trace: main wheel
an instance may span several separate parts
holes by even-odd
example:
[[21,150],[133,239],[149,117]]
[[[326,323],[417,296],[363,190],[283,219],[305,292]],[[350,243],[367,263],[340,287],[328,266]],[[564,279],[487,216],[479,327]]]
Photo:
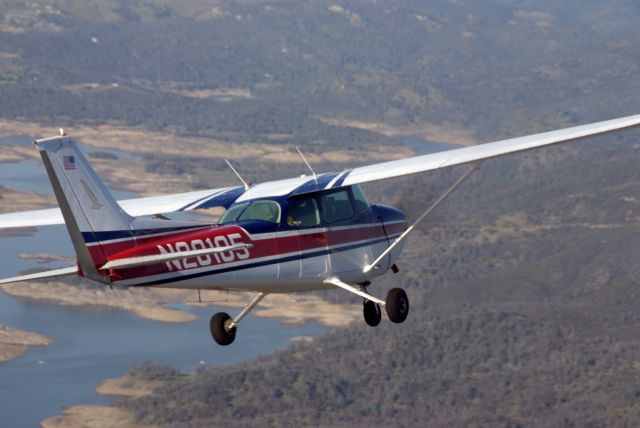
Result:
[[409,312],[409,300],[404,290],[400,288],[394,288],[388,291],[385,307],[389,320],[395,323],[401,323],[405,321]]
[[365,321],[368,325],[372,327],[376,327],[380,323],[381,319],[381,311],[380,306],[376,303],[369,300],[365,300],[363,304],[363,313]]
[[212,336],[216,343],[222,346],[230,345],[234,341],[236,332],[236,328],[228,329],[227,326],[231,320],[231,318],[227,313],[221,312],[213,315],[210,321],[210,329]]

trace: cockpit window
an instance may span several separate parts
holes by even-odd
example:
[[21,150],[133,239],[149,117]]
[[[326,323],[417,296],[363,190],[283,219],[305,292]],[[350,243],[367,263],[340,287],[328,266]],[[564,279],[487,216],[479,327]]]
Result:
[[246,202],[244,203],[240,203],[232,206],[228,208],[218,221],[219,224],[224,224],[233,223],[240,214],[250,203]]
[[237,221],[260,220],[279,224],[281,215],[280,205],[277,202],[268,200],[254,201],[242,213]]
[[347,190],[341,190],[339,191],[321,195],[321,203],[323,208],[324,218],[328,224],[334,223],[352,218],[354,213],[349,194]]
[[320,217],[317,203],[314,197],[306,197],[308,198],[299,199],[291,201],[288,208],[287,223],[289,226],[304,227],[312,227],[320,224]]
[[240,203],[232,206],[223,214],[218,223],[221,224],[226,224],[233,223],[237,221],[241,221],[260,220],[280,224],[281,210],[280,206],[277,202],[269,200],[261,200],[257,201]]

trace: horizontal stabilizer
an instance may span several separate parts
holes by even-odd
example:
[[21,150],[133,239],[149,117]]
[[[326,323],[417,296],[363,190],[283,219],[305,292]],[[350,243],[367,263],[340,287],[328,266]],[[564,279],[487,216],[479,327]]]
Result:
[[103,265],[99,270],[114,269],[119,269],[135,267],[149,265],[181,259],[207,255],[215,253],[219,253],[246,248],[249,248],[253,246],[252,244],[238,244],[229,246],[203,249],[152,255],[112,260]]
[[68,267],[54,270],[41,272],[20,276],[9,278],[4,279],[0,280],[0,285],[3,284],[19,282],[27,281],[46,278],[56,277],[60,276],[73,275],[78,273],[78,267]]
[[[220,206],[227,206],[235,200],[234,195],[244,188],[232,187],[213,189],[166,195],[123,200],[118,202],[122,209],[130,215],[135,217],[168,213]],[[6,229],[64,224],[64,219],[59,208],[49,208],[38,210],[0,214],[0,229]]]

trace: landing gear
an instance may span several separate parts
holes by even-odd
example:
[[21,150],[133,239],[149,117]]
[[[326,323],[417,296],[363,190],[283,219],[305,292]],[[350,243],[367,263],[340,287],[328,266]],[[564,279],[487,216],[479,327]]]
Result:
[[325,283],[339,287],[363,298],[364,302],[363,312],[366,323],[371,326],[377,326],[380,321],[380,306],[385,306],[389,320],[394,323],[401,323],[405,321],[408,315],[409,309],[409,300],[404,290],[400,288],[394,288],[390,290],[387,295],[386,302],[369,294],[365,291],[369,283],[364,283],[360,285],[360,290],[346,283],[335,277],[325,279]]
[[395,323],[401,323],[405,321],[409,312],[409,300],[404,290],[400,288],[394,288],[388,291],[385,307],[389,320]]
[[365,321],[368,325],[372,327],[376,327],[381,321],[381,311],[380,306],[376,303],[372,301],[368,300],[364,300],[363,305],[363,313]]
[[236,333],[236,325],[231,326],[233,321],[227,313],[219,312],[212,316],[210,323],[210,331],[215,342],[222,346],[230,345],[234,341]]
[[233,320],[228,314],[223,312],[217,313],[210,319],[210,330],[213,338],[216,343],[222,346],[230,345],[234,341],[238,324],[266,295],[266,293],[261,293],[253,299],[251,303],[244,308]]

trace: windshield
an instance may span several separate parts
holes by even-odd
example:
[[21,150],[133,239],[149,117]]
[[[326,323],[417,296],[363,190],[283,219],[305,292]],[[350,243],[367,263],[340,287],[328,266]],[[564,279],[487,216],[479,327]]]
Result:
[[280,205],[277,202],[269,200],[261,200],[257,201],[240,203],[232,206],[227,210],[219,220],[219,224],[227,224],[242,221],[260,220],[278,224],[280,223],[281,213]]
[[280,206],[277,202],[268,200],[254,201],[243,212],[238,219],[238,221],[259,220],[271,222],[276,224],[280,223]]
[[236,205],[231,206],[221,217],[218,223],[223,224],[233,223],[239,215],[248,205],[248,203],[241,203]]

